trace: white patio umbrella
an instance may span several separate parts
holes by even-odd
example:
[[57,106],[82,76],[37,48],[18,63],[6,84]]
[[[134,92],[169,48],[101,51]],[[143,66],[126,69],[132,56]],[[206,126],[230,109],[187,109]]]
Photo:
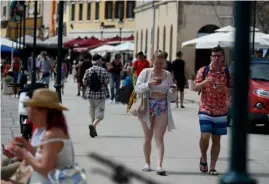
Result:
[[184,47],[186,46],[190,47],[194,47],[198,49],[206,49],[213,48],[217,46],[218,46],[218,44],[217,40],[222,36],[228,33],[219,32],[215,32],[217,33],[214,33],[204,36],[187,41],[183,42],[181,46]]
[[[25,35],[25,44],[28,45],[33,45],[33,42],[34,38],[33,37],[29,35]],[[44,42],[42,40],[38,39],[36,39],[36,44],[39,45],[37,44],[41,44]],[[20,39],[21,42],[23,42],[23,37],[20,38],[18,38],[17,41],[18,43]]]
[[16,44],[17,43],[19,47],[19,45],[22,47],[24,45],[20,44],[19,44],[16,42],[13,41],[7,38],[1,37],[1,43],[0,44],[3,45],[10,47],[11,47],[15,48]]
[[115,47],[110,45],[104,45],[99,47],[98,47],[90,51],[90,53],[94,53],[105,52],[113,52]]
[[[208,49],[213,48],[218,46],[225,47],[233,47],[235,35],[234,34],[235,32],[233,31],[231,32],[226,33],[218,32],[214,33],[188,41],[182,43],[182,47],[188,46],[197,48],[198,49]],[[269,46],[269,44],[266,42],[262,40],[264,40],[263,37],[265,34],[261,32],[256,31],[255,33],[255,37],[254,44],[255,48],[268,48]],[[251,36],[250,43],[252,43],[252,32],[250,32],[250,38]]]
[[217,32],[230,32],[234,31],[234,27],[230,25],[228,25],[228,26],[220,28],[214,31]]
[[[228,26],[220,28],[214,31],[217,32],[233,32],[235,29],[233,26],[229,25]],[[253,31],[253,27],[250,26],[250,31]],[[255,28],[255,31],[261,31],[257,28]]]
[[[54,36],[54,37],[49,38],[43,42],[43,45],[48,46],[53,46],[58,45],[58,36]],[[63,35],[62,41],[63,39],[63,44],[68,41],[71,40],[71,39],[64,36]]]
[[[266,42],[264,38],[264,36],[267,34],[257,31],[256,31],[254,36],[254,44],[255,48],[269,48],[269,42]],[[219,41],[219,45],[222,47],[233,47],[234,44],[235,32],[230,32],[220,38]],[[250,32],[250,42],[252,45],[253,39],[253,32]]]
[[263,44],[268,44],[269,46],[269,34],[265,35],[262,37],[262,40]]
[[134,49],[134,44],[131,42],[126,42],[124,43],[123,43],[119,45],[115,46],[114,51],[133,51]]

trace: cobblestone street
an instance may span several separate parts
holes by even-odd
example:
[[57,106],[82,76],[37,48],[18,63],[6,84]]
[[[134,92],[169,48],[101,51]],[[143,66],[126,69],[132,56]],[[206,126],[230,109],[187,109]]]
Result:
[[9,144],[13,137],[13,136],[18,135],[20,135],[20,130],[18,122],[18,99],[16,98],[12,98],[11,96],[7,95],[1,95],[1,144],[5,144],[5,146]]

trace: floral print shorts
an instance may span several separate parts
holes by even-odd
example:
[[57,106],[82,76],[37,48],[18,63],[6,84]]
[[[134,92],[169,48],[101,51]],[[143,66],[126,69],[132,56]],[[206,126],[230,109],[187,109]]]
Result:
[[168,108],[167,101],[168,100],[162,100],[154,99],[150,98],[149,101],[149,108],[150,116],[158,116],[162,114],[162,113],[166,113]]

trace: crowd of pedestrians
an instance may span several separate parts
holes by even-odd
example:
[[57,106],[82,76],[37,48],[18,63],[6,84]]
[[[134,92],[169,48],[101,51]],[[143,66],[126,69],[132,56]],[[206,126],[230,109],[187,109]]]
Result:
[[[137,53],[135,59],[129,58],[123,63],[121,54],[116,54],[112,62],[106,63],[103,57],[97,54],[92,56],[89,54],[81,55],[77,61],[73,61],[72,69],[74,82],[77,83],[77,96],[81,96],[89,101],[89,109],[91,120],[89,123],[89,133],[92,138],[98,136],[97,131],[98,124],[105,118],[105,112],[106,100],[110,98],[110,103],[123,103],[127,104],[127,111],[138,118],[136,119],[141,122],[141,126],[144,133],[144,143],[143,147],[145,159],[145,164],[142,170],[146,172],[152,171],[151,160],[151,143],[154,136],[157,152],[157,161],[156,170],[157,174],[163,176],[167,174],[163,168],[164,150],[164,138],[166,130],[170,131],[176,128],[174,122],[171,107],[172,102],[178,107],[178,101],[180,102],[180,107],[185,108],[183,103],[184,99],[184,90],[186,81],[189,77],[186,63],[182,58],[182,52],[176,52],[176,60],[172,61],[167,61],[168,53],[157,50],[150,62],[142,52]],[[37,127],[34,132],[30,143],[22,138],[17,137],[13,140],[23,146],[23,148],[17,144],[10,151],[5,153],[7,156],[10,152],[20,164],[27,164],[31,166],[33,170],[30,179],[30,183],[37,181],[42,181],[42,183],[48,183],[48,174],[57,168],[61,169],[65,166],[70,165],[74,165],[74,154],[73,145],[68,133],[68,128],[62,111],[68,109],[60,104],[56,93],[48,89],[40,89],[35,91],[31,100],[25,102],[25,105],[29,107],[28,112],[28,117],[30,121],[34,122]],[[194,90],[201,93],[201,98],[198,115],[199,119],[201,135],[199,144],[201,152],[201,156],[199,162],[199,168],[201,172],[207,172],[211,175],[218,175],[216,168],[216,164],[220,150],[220,144],[221,136],[227,134],[227,117],[229,97],[229,89],[231,86],[231,78],[227,76],[227,69],[224,62],[224,52],[222,48],[217,47],[211,50],[211,61],[209,65],[205,66],[198,70],[195,80]],[[55,60],[48,57],[46,52],[42,52],[38,58],[38,80],[49,85],[51,80],[55,80],[56,64]],[[64,84],[69,70],[67,64],[67,57],[61,66],[62,70],[62,84]],[[210,165],[207,164],[207,154],[210,140],[212,140],[211,155]],[[31,68],[32,58],[28,58],[28,71]],[[11,176],[10,172],[6,177],[7,179]],[[126,86],[128,93],[124,92]],[[179,92],[180,99],[178,100],[178,92]]]

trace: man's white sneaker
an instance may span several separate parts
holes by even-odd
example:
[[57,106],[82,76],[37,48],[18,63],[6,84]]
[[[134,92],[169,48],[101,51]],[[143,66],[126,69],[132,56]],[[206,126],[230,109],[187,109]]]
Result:
[[110,100],[111,105],[113,102],[113,100]]

